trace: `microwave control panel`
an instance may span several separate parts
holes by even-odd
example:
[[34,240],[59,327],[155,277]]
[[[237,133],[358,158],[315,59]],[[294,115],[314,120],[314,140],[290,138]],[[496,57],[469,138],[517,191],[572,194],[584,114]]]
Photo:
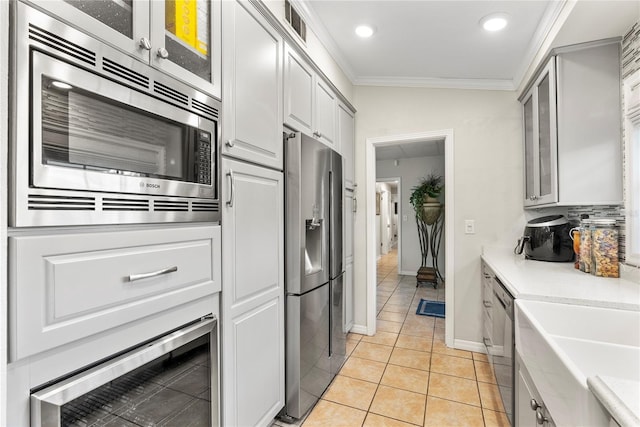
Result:
[[198,139],[197,150],[198,161],[197,164],[197,183],[202,184],[211,185],[212,168],[211,167],[211,134],[212,133],[200,130]]

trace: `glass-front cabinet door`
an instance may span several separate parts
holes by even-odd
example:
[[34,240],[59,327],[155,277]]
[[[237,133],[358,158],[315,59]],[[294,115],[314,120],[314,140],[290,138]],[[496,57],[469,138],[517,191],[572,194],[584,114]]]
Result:
[[524,206],[533,206],[554,203],[558,201],[557,188],[557,145],[555,69],[555,56],[540,73],[529,92],[522,100],[523,110],[524,144],[525,178],[524,187],[525,193]]
[[90,34],[110,44],[143,61],[149,61],[149,51],[145,47],[145,41],[149,43],[149,2],[133,0],[57,0],[33,2],[34,6],[42,8]]
[[151,64],[160,69],[217,97],[221,97],[221,39],[220,35],[221,27],[221,1],[197,0],[177,0],[155,1],[151,0],[151,35],[155,46],[151,52]]
[[94,37],[104,41],[128,54],[153,66],[201,90],[219,98],[221,97],[221,0],[50,0],[32,3],[36,6],[68,22]]

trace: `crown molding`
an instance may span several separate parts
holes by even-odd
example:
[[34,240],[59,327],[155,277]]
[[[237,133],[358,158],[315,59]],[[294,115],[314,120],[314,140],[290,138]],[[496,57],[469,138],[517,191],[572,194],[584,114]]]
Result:
[[513,80],[471,79],[454,79],[432,78],[408,77],[373,77],[367,77],[357,78],[353,84],[357,86],[380,86],[403,87],[417,87],[432,88],[455,89],[495,90],[506,91],[514,91],[515,88]]
[[306,0],[289,0],[292,5],[298,12],[307,24],[307,28],[311,30],[330,55],[338,65],[349,80],[353,83],[356,77],[355,73],[347,60],[331,35],[324,25],[319,19]]
[[544,56],[546,52],[540,52],[545,42],[557,23],[561,25],[564,23],[558,21],[565,7],[569,1],[567,0],[561,0],[557,1],[551,1],[548,5],[542,18],[532,38],[522,62],[516,70],[513,80],[515,89],[521,87],[527,72],[533,65],[535,69],[535,58],[539,56]]

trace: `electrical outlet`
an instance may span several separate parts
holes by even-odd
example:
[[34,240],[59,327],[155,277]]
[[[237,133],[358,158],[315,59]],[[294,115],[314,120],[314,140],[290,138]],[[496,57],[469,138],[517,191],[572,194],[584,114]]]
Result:
[[475,220],[465,220],[465,234],[475,234]]

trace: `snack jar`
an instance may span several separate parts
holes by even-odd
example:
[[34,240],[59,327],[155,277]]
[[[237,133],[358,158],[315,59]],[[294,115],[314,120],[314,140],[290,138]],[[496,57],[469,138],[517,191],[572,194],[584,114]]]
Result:
[[606,277],[619,277],[618,241],[619,231],[616,225],[615,219],[593,219],[590,224],[591,234],[591,252],[592,256],[591,269],[591,273],[597,276]]
[[579,270],[588,273],[591,271],[592,256],[591,251],[591,232],[590,228],[591,220],[589,219],[582,219],[580,225],[580,234],[579,257]]

